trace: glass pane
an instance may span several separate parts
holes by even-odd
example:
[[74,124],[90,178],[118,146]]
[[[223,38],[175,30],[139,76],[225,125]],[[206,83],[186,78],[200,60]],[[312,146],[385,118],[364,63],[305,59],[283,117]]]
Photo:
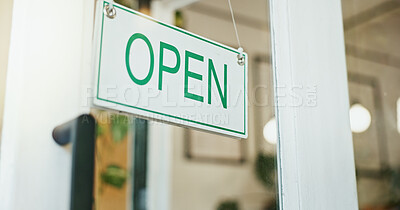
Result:
[[[240,140],[190,129],[174,128],[174,132],[177,137],[173,139],[171,180],[170,209],[179,210],[220,210],[253,209],[257,210],[276,209],[277,190],[276,185],[276,122],[274,118],[274,111],[272,73],[270,62],[270,38],[268,12],[268,1],[250,1],[245,4],[238,0],[232,0],[241,43],[249,56],[249,138],[245,140]],[[227,1],[201,0],[184,8],[177,12],[176,19],[177,25],[189,31],[235,48],[238,47]],[[211,116],[223,123],[230,118],[226,116]]]
[[400,139],[398,126],[399,120],[400,76],[400,2],[389,0],[342,0],[346,49],[350,102],[350,119],[353,135],[359,205],[360,209],[398,209],[400,205]]
[[[95,209],[132,209],[137,210],[154,209],[161,201],[166,203],[161,209],[182,210],[268,210],[277,209],[276,145],[277,137],[276,122],[274,116],[273,87],[270,59],[270,42],[268,2],[263,0],[251,1],[245,4],[238,0],[232,0],[241,43],[249,56],[249,79],[248,83],[249,117],[249,138],[242,140],[176,126],[166,126],[155,122],[136,119],[131,116],[96,110],[92,111],[98,121],[95,186]],[[175,22],[177,26],[215,41],[237,48],[237,42],[227,1],[200,0],[176,11]],[[156,124],[171,131],[170,136],[160,136],[154,140],[148,136],[156,136],[161,130],[147,129]],[[221,124],[230,120],[228,116],[206,116]],[[168,188],[168,193],[162,193],[164,187]],[[130,1],[119,1],[128,6]],[[168,174],[160,173],[167,170]],[[166,157],[168,161],[159,158]]]

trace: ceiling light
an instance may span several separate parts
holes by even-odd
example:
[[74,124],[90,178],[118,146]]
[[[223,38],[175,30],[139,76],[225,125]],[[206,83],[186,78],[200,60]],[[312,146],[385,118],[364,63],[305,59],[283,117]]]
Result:
[[357,103],[357,104],[352,105],[350,109],[350,124],[352,132],[357,133],[361,133],[367,130],[369,127],[371,123],[371,115],[369,111],[362,105]]
[[273,117],[266,123],[263,129],[263,133],[265,140],[271,144],[276,144],[277,140],[277,126],[275,117]]

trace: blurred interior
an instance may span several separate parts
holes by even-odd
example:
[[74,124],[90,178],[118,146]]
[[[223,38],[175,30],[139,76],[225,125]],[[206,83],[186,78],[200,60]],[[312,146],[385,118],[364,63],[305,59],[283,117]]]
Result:
[[[274,116],[272,74],[270,60],[270,41],[268,0],[256,0],[248,1],[232,0],[233,7],[242,44],[249,57],[249,139],[240,140],[188,129],[137,119],[132,117],[93,109],[93,113],[98,120],[95,186],[95,210],[118,209],[157,209],[156,205],[164,205],[173,210],[239,210],[268,210],[277,209],[276,168],[276,122]],[[353,132],[354,149],[357,175],[358,198],[360,209],[392,209],[400,206],[400,31],[400,0],[343,0],[342,4],[349,86],[351,127]],[[236,48],[237,44],[227,1],[223,0],[200,0],[177,11],[175,17],[175,25],[197,34]],[[9,32],[0,34],[0,120],[2,118],[9,38]],[[11,24],[11,4],[3,5],[0,22],[8,32]],[[115,1],[148,14],[150,9],[149,5],[138,8],[142,1],[130,0]],[[157,132],[165,129],[170,130],[171,138],[166,139]]]
[[[169,204],[171,209],[276,209],[275,167],[276,143],[276,123],[274,119],[273,97],[270,62],[270,51],[268,7],[267,1],[259,0],[244,4],[237,0],[232,1],[242,43],[250,58],[249,62],[250,134],[248,140],[240,141],[201,132],[175,127],[173,129],[172,153]],[[400,97],[400,39],[400,2],[396,0],[342,0],[350,101],[351,108],[350,113],[357,174],[358,196],[360,209],[390,209],[399,205],[400,199],[400,143],[399,139],[400,125],[399,121]],[[233,47],[237,47],[227,1],[200,0],[176,12],[176,25],[192,32]],[[274,177],[270,180],[261,178],[269,175]]]
[[[127,151],[132,157],[132,167],[128,167],[125,161],[117,161],[117,165],[106,159],[115,159],[115,156],[124,156],[124,153],[106,151],[110,147],[117,148],[120,143],[128,139],[116,140],[111,133],[120,131],[111,129],[116,120],[110,120],[108,124],[101,124],[104,133],[99,135],[97,140],[99,157],[97,161],[96,209],[108,209],[111,203],[115,209],[126,209],[130,206],[134,209],[154,209],[155,203],[164,202],[170,209],[179,210],[189,209],[194,210],[217,209],[224,210],[247,209],[276,209],[276,137],[276,124],[274,118],[273,95],[270,62],[270,45],[267,1],[259,0],[244,4],[237,0],[233,0],[232,5],[234,10],[241,41],[250,58],[249,63],[249,125],[250,131],[248,140],[241,140],[174,126],[162,125],[151,121],[137,120],[132,124],[128,123],[129,129],[136,134],[140,133],[149,135],[134,135],[133,150]],[[189,5],[176,12],[174,24],[189,31],[232,47],[238,48],[231,17],[227,1],[202,0]],[[154,130],[148,128],[152,126],[167,127],[172,130],[172,141],[161,138],[152,138]],[[112,181],[112,170],[117,174],[130,174],[123,183]],[[163,156],[166,151],[169,162],[169,168],[153,170],[166,162],[154,156]],[[157,190],[164,191],[160,188],[167,188],[167,194],[155,196]],[[112,114],[107,117],[111,119],[122,118]],[[167,171],[167,180],[159,174]],[[120,176],[118,180],[124,180],[124,176]],[[108,116],[103,113],[97,116]],[[127,2],[121,2],[128,6]]]
[[399,118],[400,108],[399,103],[400,91],[400,0],[343,0],[342,2],[346,49],[346,56],[348,72],[349,90],[351,107],[350,111],[351,125],[353,132],[354,149],[357,175],[358,198],[360,209],[392,209],[400,205],[400,153]]

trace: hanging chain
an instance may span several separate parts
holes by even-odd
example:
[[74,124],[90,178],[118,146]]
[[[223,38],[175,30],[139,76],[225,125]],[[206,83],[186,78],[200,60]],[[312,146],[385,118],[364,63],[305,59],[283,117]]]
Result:
[[243,52],[243,47],[242,49],[240,41],[236,24],[232,7],[231,2],[231,0],[228,0],[228,2],[232,19],[233,24],[239,48],[238,47],[239,55],[237,56],[238,60],[238,64],[242,66],[243,66],[245,61],[244,59]]

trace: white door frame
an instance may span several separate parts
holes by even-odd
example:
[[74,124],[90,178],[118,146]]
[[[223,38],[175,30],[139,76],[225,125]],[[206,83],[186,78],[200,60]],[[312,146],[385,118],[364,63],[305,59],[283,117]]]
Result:
[[94,5],[94,1],[83,1],[79,0],[63,1],[44,0],[40,1],[26,0],[14,0],[12,19],[10,47],[8,61],[3,126],[0,156],[0,209],[15,210],[23,209],[38,210],[52,209],[63,210],[69,210],[71,177],[71,151],[56,144],[52,137],[52,131],[54,127],[75,118],[82,113],[89,113],[90,108],[87,96],[91,87],[91,59]]
[[[91,52],[94,2],[74,0],[70,2],[47,0],[42,1],[22,0],[14,0],[5,103],[3,128],[0,157],[0,209],[30,209],[34,210],[51,209],[68,210],[70,181],[71,152],[53,143],[50,131],[59,124],[89,111],[86,95],[80,94],[91,87]],[[348,112],[349,107],[346,72],[343,30],[340,0],[270,0],[273,66],[275,82],[276,113],[279,133],[278,150],[279,195],[280,209],[358,209],[353,151]],[[159,2],[169,7],[154,7],[155,16],[166,22],[172,22],[173,10],[193,1],[172,0]],[[299,102],[291,95],[299,93],[302,99],[307,100],[307,87],[316,87],[316,104],[312,106],[295,106]],[[169,193],[167,184],[161,194],[154,195],[156,200]],[[166,151],[165,155],[158,157],[168,164],[170,153]],[[37,130],[31,125],[40,122],[43,130]],[[170,128],[165,128],[163,132],[171,139]]]
[[280,209],[301,210],[314,210],[358,209],[352,137],[350,129],[349,116],[349,103],[342,17],[340,0],[270,0],[271,36],[275,94],[276,113],[278,125],[278,164],[279,198]]

